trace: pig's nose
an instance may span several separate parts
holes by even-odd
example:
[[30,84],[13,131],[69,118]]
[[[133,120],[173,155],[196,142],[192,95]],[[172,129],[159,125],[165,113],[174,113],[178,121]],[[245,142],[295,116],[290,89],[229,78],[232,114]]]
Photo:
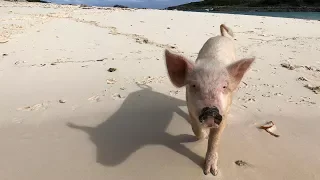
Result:
[[219,125],[221,123],[222,119],[222,117],[219,112],[218,108],[214,106],[215,107],[204,107],[201,111],[200,115],[199,116],[199,121],[202,123],[203,122],[210,117],[213,117],[214,118],[214,122]]

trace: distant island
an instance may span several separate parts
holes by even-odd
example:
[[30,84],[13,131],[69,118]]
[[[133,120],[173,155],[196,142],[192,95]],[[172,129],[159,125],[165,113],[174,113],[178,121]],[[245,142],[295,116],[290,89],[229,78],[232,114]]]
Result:
[[[209,11],[230,12],[238,12],[236,11],[248,12],[252,11],[259,12],[320,12],[320,0],[201,0],[203,1],[189,3],[165,8],[165,10],[171,10],[194,11]],[[3,1],[20,2],[33,2],[46,3],[50,3],[49,1],[41,0],[5,0]],[[119,8],[131,8],[126,6],[117,4],[112,7]],[[82,7],[90,5],[80,4]]]
[[168,10],[172,10],[193,11],[222,11],[226,12],[235,11],[248,11],[271,12],[320,12],[320,0],[204,0],[199,2],[193,2],[176,6],[172,6],[165,9]]

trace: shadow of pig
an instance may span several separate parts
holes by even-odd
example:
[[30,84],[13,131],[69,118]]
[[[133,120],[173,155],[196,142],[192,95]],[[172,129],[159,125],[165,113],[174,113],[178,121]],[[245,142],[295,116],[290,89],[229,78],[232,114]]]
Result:
[[123,162],[133,153],[144,146],[149,145],[163,145],[188,158],[201,167],[201,165],[203,158],[191,151],[180,143],[185,142],[191,142],[196,141],[196,137],[191,135],[182,135],[174,136],[165,132],[175,112],[187,120],[188,115],[177,106],[184,106],[186,102],[154,91],[150,87],[146,86],[147,87],[139,87],[142,89],[128,95],[119,109],[110,117],[96,127],[88,127],[78,125],[71,123],[66,124],[71,128],[77,129],[86,132],[90,137],[91,141],[95,144],[97,151],[97,157],[96,161],[101,164],[107,166],[115,166],[120,164]]

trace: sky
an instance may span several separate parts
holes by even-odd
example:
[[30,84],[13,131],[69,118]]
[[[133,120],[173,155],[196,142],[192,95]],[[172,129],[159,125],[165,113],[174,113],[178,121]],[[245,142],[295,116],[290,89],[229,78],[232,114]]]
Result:
[[49,2],[61,4],[83,4],[95,6],[112,6],[116,4],[121,5],[127,6],[133,8],[143,8],[162,9],[171,6],[173,6],[187,3],[196,1],[200,1],[198,0],[46,0]]

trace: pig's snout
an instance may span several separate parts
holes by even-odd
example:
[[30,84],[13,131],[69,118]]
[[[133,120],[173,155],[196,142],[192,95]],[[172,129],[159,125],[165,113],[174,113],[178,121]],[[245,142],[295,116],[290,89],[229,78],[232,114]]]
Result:
[[200,115],[199,114],[199,119],[200,123],[204,123],[208,118],[212,118],[214,119],[214,123],[218,124],[216,125],[220,125],[220,124],[222,120],[222,116],[221,116],[217,107],[206,107],[202,109]]

